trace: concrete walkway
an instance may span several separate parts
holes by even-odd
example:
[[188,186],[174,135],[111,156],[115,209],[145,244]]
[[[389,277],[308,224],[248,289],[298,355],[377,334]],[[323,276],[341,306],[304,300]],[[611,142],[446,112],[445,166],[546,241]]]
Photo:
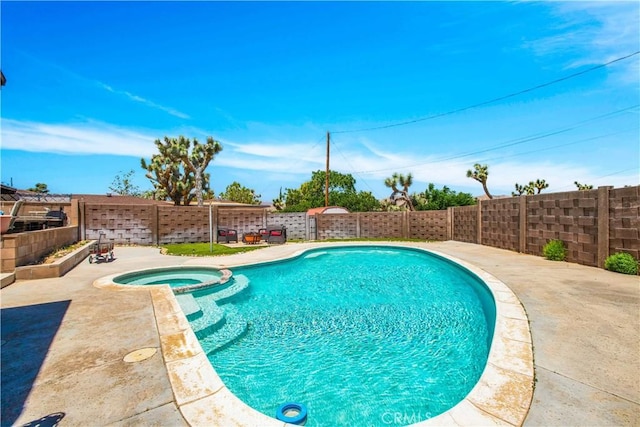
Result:
[[[143,358],[140,352],[124,358],[135,350],[160,348],[160,343],[150,291],[119,292],[97,289],[92,284],[98,277],[141,268],[187,264],[234,265],[279,258],[313,244],[286,244],[230,257],[200,258],[162,256],[156,248],[115,247],[116,260],[110,263],[91,264],[84,262],[61,278],[17,282],[1,290],[2,321],[1,374],[2,426],[23,425],[43,418],[51,424],[60,419],[60,425],[178,426],[187,425],[176,404],[162,357]],[[533,339],[536,382],[532,405],[524,424],[530,426],[640,426],[640,282],[639,278],[492,248],[456,242],[417,244],[462,259],[490,273],[508,285],[521,300],[529,317]]]

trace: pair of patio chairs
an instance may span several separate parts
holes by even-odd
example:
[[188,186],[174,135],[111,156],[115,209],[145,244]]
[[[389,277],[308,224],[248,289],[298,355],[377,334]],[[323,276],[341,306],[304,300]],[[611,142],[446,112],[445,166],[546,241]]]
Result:
[[[258,231],[262,241],[266,241],[269,244],[282,243],[286,243],[287,238],[286,235],[286,227],[279,225],[277,226],[270,226],[266,228],[263,228]],[[216,243],[227,243],[238,242],[238,235],[237,230],[225,227],[217,227],[217,234]],[[257,243],[252,240],[251,243]],[[245,241],[244,236],[242,241]]]
[[266,228],[259,229],[259,234],[261,235],[263,240],[270,244],[273,243],[286,243],[287,238],[286,235],[286,227],[281,225],[276,226],[270,226]]
[[238,237],[237,230],[224,227],[218,227],[217,232],[216,243],[229,243],[233,242],[238,243]]

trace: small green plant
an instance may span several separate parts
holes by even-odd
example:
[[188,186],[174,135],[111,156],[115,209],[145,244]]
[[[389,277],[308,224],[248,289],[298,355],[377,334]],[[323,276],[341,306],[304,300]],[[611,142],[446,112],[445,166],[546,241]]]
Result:
[[604,265],[606,270],[632,275],[638,275],[638,263],[633,256],[627,253],[622,252],[618,252],[607,257]]
[[565,261],[567,254],[567,250],[562,240],[550,240],[543,248],[543,254],[545,258],[550,260],[557,261]]

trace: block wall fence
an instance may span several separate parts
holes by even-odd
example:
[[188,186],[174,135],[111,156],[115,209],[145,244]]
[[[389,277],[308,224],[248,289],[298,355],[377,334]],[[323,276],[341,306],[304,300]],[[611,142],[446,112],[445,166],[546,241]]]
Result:
[[[260,207],[212,206],[178,206],[157,204],[131,205],[115,204],[98,204],[74,200],[64,208],[70,219],[70,226],[60,228],[70,230],[54,237],[55,229],[38,231],[38,241],[54,239],[56,246],[69,239],[68,233],[78,240],[97,240],[103,232],[103,239],[118,244],[155,245],[174,243],[209,242],[211,229],[214,233],[218,226],[236,229],[240,235],[272,225],[286,225],[288,240],[315,240],[365,238],[404,238],[441,241],[450,240],[480,244],[540,256],[544,245],[552,239],[561,239],[568,248],[567,261],[602,268],[606,257],[616,252],[627,252],[637,260],[640,256],[640,186],[619,188],[603,187],[594,190],[544,194],[487,200],[472,206],[456,207],[438,211],[396,212],[365,212],[342,214],[318,214],[310,217],[303,213],[276,213]],[[18,236],[35,232],[3,235],[3,270],[10,251],[9,246],[16,246],[12,264],[21,265],[19,259],[24,257],[27,249],[18,249]],[[34,252],[43,252],[42,242]]]
[[626,252],[638,259],[640,255],[640,186],[622,188],[602,187],[594,190],[544,194],[487,200],[473,206],[456,207],[438,211],[396,212],[365,212],[341,214],[319,214],[310,217],[303,213],[272,213],[263,208],[216,206],[211,207],[147,205],[92,205],[79,202],[80,231],[83,239],[97,239],[102,231],[108,240],[118,244],[158,245],[170,243],[209,242],[210,216],[212,229],[222,226],[237,229],[240,235],[271,225],[285,225],[289,240],[315,240],[365,238],[405,238],[436,241],[451,240],[480,244],[535,255],[541,255],[543,246],[553,238],[564,241],[568,249],[568,261],[585,265],[602,267],[607,256],[618,251]]

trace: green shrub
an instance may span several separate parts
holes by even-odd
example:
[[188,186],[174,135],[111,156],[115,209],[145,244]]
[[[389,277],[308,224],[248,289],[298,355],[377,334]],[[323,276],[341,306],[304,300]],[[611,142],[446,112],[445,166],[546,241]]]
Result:
[[562,261],[566,260],[567,250],[564,245],[564,242],[560,240],[550,240],[543,248],[543,254],[545,258],[550,260],[557,261]]
[[605,261],[605,269],[616,272],[632,275],[638,275],[638,262],[634,259],[632,255],[623,252],[619,252],[609,256]]

